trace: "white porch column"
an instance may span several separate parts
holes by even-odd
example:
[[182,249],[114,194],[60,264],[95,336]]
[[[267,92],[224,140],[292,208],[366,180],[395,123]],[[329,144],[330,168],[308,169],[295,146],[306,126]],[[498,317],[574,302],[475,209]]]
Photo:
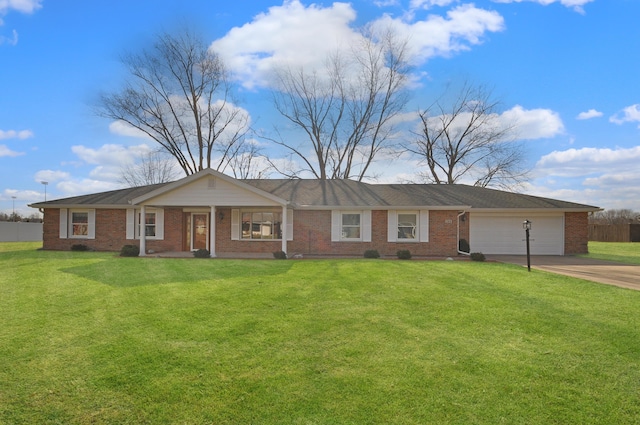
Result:
[[287,222],[288,224],[287,215],[287,207],[285,204],[282,208],[282,220],[281,225],[282,241],[282,245],[281,250],[285,253],[287,253],[287,241],[288,237],[287,230]]
[[216,227],[216,206],[211,206],[211,210],[210,229],[209,241],[210,249],[210,257],[215,259],[216,255],[216,247],[215,243]]
[[146,219],[146,210],[143,204],[140,211],[140,217],[138,221],[138,227],[137,229],[139,233],[140,243],[140,249],[139,256],[146,256],[146,225],[145,227]]

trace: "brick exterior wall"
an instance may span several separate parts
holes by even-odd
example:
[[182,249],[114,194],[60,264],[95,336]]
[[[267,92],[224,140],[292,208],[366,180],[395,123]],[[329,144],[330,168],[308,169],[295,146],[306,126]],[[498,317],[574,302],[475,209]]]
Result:
[[[372,210],[372,242],[331,242],[331,210],[297,210],[293,212],[294,240],[287,243],[288,255],[301,254],[307,256],[362,256],[365,250],[376,249],[382,256],[395,257],[398,250],[409,250],[415,257],[445,257],[457,255],[458,241],[457,235],[458,211],[429,211],[429,242],[387,242],[387,210]],[[96,251],[119,251],[123,245],[132,244],[139,245],[139,240],[126,240],[126,209],[96,209],[95,239],[59,238],[59,209],[46,209],[44,217],[43,248],[50,250],[70,250],[73,244],[83,244]],[[216,239],[216,253],[252,253],[272,253],[281,249],[282,242],[265,240],[255,241],[231,240],[231,208],[219,208],[215,217]],[[185,228],[187,214],[180,208],[165,208],[164,213],[164,240],[146,240],[147,251],[161,252],[186,250],[188,246]],[[588,216],[586,212],[565,213],[565,255],[586,253],[588,249]],[[460,238],[469,240],[469,219],[466,213],[466,219],[460,222]]]
[[[139,245],[139,240],[126,239],[126,209],[95,209],[95,239],[75,238],[60,239],[59,235],[60,227],[60,210],[47,208],[44,215],[43,250],[70,250],[73,245],[80,244],[85,245],[92,250],[101,251],[119,251],[125,245]],[[156,252],[171,251],[181,251],[183,242],[183,214],[181,208],[166,208],[164,212],[165,233],[164,240],[146,240],[146,248]]]
[[565,227],[564,231],[565,235],[565,242],[564,251],[565,255],[584,254],[588,253],[588,212],[567,212],[565,215]]

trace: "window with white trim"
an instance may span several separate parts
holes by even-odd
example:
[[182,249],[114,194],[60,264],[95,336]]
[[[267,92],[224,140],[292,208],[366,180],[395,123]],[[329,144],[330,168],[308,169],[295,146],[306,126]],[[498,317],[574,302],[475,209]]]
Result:
[[241,210],[241,239],[246,240],[260,240],[264,239],[277,240],[282,240],[282,213],[279,211],[253,211]]
[[418,212],[397,212],[397,239],[400,241],[412,241],[417,240],[418,234]]
[[361,231],[361,214],[353,212],[345,212],[341,214],[341,239],[346,240],[360,240],[362,232]]
[[[156,237],[156,227],[157,219],[156,212],[146,212],[144,222],[144,231],[145,237],[152,237],[150,238]],[[136,233],[139,238],[142,234],[141,219],[141,213],[138,213],[137,218],[137,229]]]
[[62,239],[70,238],[85,239],[95,239],[95,216],[96,214],[94,209],[71,209],[61,208],[60,213],[59,222],[60,226],[59,231],[59,237]]
[[89,230],[89,215],[88,211],[71,211],[70,217],[71,237],[88,238]]
[[390,242],[429,242],[429,210],[408,210],[388,210],[388,220],[387,225],[388,235],[387,240]]

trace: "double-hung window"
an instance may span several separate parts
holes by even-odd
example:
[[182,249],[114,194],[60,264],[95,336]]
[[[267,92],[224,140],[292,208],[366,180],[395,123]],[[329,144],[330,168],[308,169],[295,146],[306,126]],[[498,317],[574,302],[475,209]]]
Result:
[[361,213],[343,213],[341,219],[341,238],[344,240],[352,239],[355,240],[361,240]]
[[429,210],[388,210],[388,220],[387,224],[388,232],[388,236],[387,240],[390,242],[429,242]]
[[137,222],[138,226],[138,233],[137,231],[138,236],[142,236],[142,228],[144,229],[144,233],[145,237],[152,237],[152,238],[156,236],[156,224],[157,220],[156,216],[156,212],[146,212],[145,214],[144,223],[142,223],[142,218],[140,213],[138,213],[138,218]]
[[333,210],[331,218],[331,240],[334,242],[371,242],[372,227],[371,220],[372,215],[370,210],[348,210],[344,211],[340,210]]
[[418,212],[398,212],[397,217],[398,222],[397,225],[398,240],[412,241],[417,239],[418,233],[417,235],[418,222]]
[[89,213],[85,211],[80,212],[72,211],[71,214],[71,237],[88,237],[89,219]]

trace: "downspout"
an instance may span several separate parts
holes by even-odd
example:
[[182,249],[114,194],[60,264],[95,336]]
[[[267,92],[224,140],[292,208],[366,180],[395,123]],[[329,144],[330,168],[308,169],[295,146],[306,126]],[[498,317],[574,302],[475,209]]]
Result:
[[466,214],[466,211],[461,211],[457,216],[457,250],[458,254],[468,255],[469,257],[470,253],[469,252],[465,252],[460,250],[460,217]]

